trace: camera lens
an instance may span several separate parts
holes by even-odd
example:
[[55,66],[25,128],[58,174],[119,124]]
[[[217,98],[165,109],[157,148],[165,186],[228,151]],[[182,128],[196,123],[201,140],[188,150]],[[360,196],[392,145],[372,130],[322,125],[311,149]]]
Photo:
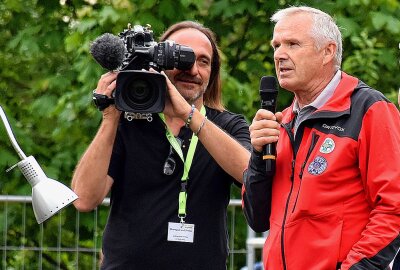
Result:
[[167,89],[165,76],[161,74],[146,71],[132,70],[125,70],[118,73],[115,94],[115,105],[118,110],[126,112],[154,113],[158,113],[164,110],[166,91]]
[[168,41],[161,42],[154,46],[149,48],[148,53],[152,61],[156,63],[160,68],[167,70],[171,70],[175,68],[182,70],[187,70],[191,69],[195,61],[195,55],[192,49],[186,46],[180,45],[172,41],[166,40]]
[[183,70],[187,70],[191,69],[195,61],[195,55],[192,49],[189,47],[181,45],[177,45],[175,51],[175,67],[178,69]]
[[128,106],[134,108],[138,110],[145,110],[154,105],[158,97],[157,92],[153,88],[151,83],[146,80],[138,78],[135,78],[135,80],[131,80],[126,87],[122,93],[122,97]]

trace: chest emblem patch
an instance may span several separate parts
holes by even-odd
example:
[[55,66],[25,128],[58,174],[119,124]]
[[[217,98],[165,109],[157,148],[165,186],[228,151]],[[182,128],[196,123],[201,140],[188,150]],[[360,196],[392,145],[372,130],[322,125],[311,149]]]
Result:
[[330,138],[326,138],[320,148],[320,152],[326,154],[330,153],[334,150],[335,146],[335,144],[334,140]]
[[318,175],[325,171],[326,169],[328,164],[326,159],[325,158],[321,156],[317,156],[310,164],[308,167],[308,172],[313,175]]

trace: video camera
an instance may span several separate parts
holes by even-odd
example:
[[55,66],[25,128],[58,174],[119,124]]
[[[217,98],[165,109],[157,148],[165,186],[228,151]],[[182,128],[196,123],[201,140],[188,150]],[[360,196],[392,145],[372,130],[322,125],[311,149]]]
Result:
[[116,108],[121,111],[136,113],[155,113],[162,112],[165,104],[166,86],[166,80],[164,76],[158,73],[151,72],[147,71],[152,68],[158,71],[163,70],[170,70],[176,68],[182,70],[187,70],[191,68],[195,61],[195,56],[193,51],[190,47],[184,46],[168,40],[158,43],[153,40],[153,32],[150,25],[144,27],[140,25],[131,26],[129,23],[127,28],[116,37],[110,34],[105,34],[96,39],[91,46],[91,53],[98,63],[107,69],[112,70],[118,69],[121,72],[117,75],[116,86],[114,93],[114,100]]

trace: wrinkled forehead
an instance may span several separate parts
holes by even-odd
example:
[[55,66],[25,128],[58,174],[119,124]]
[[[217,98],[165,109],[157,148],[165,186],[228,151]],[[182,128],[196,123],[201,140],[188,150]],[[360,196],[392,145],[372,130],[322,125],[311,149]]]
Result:
[[273,40],[284,38],[288,38],[288,36],[301,36],[299,35],[307,36],[311,36],[312,27],[313,23],[312,15],[305,13],[297,13],[290,16],[286,16],[280,19],[276,24],[274,28],[273,35]]
[[275,25],[274,30],[274,32],[278,31],[287,30],[291,29],[295,31],[302,30],[310,29],[312,26],[313,22],[313,18],[311,14],[302,12],[298,12],[289,16],[282,17]]

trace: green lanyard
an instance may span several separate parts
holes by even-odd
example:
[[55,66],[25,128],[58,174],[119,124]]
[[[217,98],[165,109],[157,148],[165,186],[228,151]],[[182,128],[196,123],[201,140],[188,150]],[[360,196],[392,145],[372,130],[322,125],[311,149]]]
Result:
[[[159,112],[159,116],[165,124],[166,130],[166,136],[169,142],[184,163],[184,171],[181,180],[181,189],[179,193],[178,203],[178,216],[183,224],[186,216],[186,211],[187,191],[186,189],[189,172],[191,167],[194,155],[195,150],[198,142],[198,137],[193,133],[191,140],[186,158],[184,158],[182,150],[179,144],[176,139],[172,133],[169,129],[166,123],[164,114]],[[206,112],[204,105],[199,112],[204,116]]]

